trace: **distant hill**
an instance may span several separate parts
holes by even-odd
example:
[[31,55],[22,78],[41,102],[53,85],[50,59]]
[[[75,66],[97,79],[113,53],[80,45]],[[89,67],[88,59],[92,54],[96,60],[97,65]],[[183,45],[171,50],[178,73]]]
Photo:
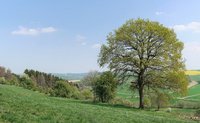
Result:
[[63,79],[68,80],[81,80],[85,75],[86,77],[87,73],[51,73],[54,75]]

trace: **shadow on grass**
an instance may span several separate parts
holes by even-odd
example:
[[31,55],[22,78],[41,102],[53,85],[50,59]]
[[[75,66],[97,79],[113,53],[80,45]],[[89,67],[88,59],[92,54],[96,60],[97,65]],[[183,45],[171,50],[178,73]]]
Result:
[[135,109],[139,109],[138,108],[125,105],[121,104],[116,104],[102,103],[98,102],[88,101],[84,100],[86,101],[80,101],[80,103],[92,105],[106,107],[116,108],[127,109],[131,110]]

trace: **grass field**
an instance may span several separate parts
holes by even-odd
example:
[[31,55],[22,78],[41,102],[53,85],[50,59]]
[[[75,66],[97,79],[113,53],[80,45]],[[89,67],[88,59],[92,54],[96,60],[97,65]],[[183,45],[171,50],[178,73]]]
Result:
[[192,81],[196,81],[196,82],[200,83],[200,75],[191,75],[189,76]]
[[135,101],[138,99],[136,98],[137,94],[135,93],[133,93],[133,92],[130,88],[130,84],[132,83],[128,82],[126,83],[124,83],[118,86],[117,91],[117,95],[116,96],[123,99],[130,101]]
[[200,102],[200,84],[199,84],[195,86],[194,86],[190,88],[189,87],[188,94],[186,97],[183,98],[187,100],[198,101]]
[[154,122],[161,123],[169,123],[190,122],[194,122],[187,119],[178,118],[184,114],[184,110],[173,109],[172,113],[168,113],[165,111],[161,111],[157,112],[152,110],[148,111],[146,110],[142,110],[120,106],[115,106],[107,104],[96,104],[86,101],[81,101],[77,100],[60,98],[50,97],[46,95],[28,90],[18,87],[6,85],[0,85],[0,122],[30,123],[34,122],[45,123],[123,123],[152,123],[156,123]]

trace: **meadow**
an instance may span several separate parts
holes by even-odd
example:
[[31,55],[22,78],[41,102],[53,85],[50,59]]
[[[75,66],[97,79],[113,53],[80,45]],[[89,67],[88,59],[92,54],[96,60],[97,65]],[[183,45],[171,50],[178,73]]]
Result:
[[[130,82],[119,85],[117,89],[116,98],[133,103],[134,107],[131,107],[128,105],[117,103],[94,103],[90,100],[78,100],[66,98],[52,97],[43,93],[38,92],[25,89],[21,87],[14,86],[8,85],[0,85],[0,122],[11,123],[13,122],[18,123],[36,122],[39,123],[76,123],[128,123],[132,122],[135,123],[168,123],[197,122],[191,118],[197,110],[196,108],[190,107],[194,103],[199,105],[200,99],[200,84],[194,86],[188,89],[188,95],[175,101],[178,103],[184,100],[187,105],[184,104],[183,108],[172,108],[172,112],[167,112],[167,108],[163,108],[159,111],[155,111],[155,109],[148,109],[142,110],[134,108],[138,106],[138,96],[137,92],[133,93],[133,92],[130,88]],[[196,81],[200,81],[198,78],[200,75],[196,74],[197,75],[189,75],[191,80]],[[194,80],[193,76],[197,77]]]
[[[6,122],[25,123],[29,122],[48,123],[66,123],[64,122],[71,123],[128,123],[132,122],[133,123],[151,123],[155,122],[160,123],[174,123],[191,122],[195,122],[189,119],[185,119],[183,116],[187,115],[188,112],[179,109],[175,109],[170,113],[163,109],[160,111],[156,112],[153,110],[141,110],[137,109],[118,105],[114,105],[98,103],[93,103],[90,101],[83,101],[71,99],[59,98],[54,97],[50,97],[44,94],[40,93],[14,86],[6,85],[0,85],[0,122]],[[193,114],[194,110],[191,110],[189,112]]]

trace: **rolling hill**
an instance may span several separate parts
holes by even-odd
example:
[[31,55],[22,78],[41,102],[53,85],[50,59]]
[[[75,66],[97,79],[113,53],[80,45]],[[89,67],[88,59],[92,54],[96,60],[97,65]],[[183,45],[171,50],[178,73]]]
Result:
[[[141,110],[133,108],[120,106],[119,105],[101,104],[102,103],[95,104],[89,101],[83,101],[71,99],[60,98],[50,97],[46,95],[19,87],[7,85],[0,85],[0,122],[31,123],[31,122],[46,123],[66,123],[64,122],[71,123],[129,123],[157,123],[173,123],[194,122],[188,119],[183,119],[181,116],[185,113],[179,109],[175,109],[170,113],[166,112],[163,108],[163,111],[156,112],[153,110]],[[186,116],[188,112],[187,110],[186,115]]]

